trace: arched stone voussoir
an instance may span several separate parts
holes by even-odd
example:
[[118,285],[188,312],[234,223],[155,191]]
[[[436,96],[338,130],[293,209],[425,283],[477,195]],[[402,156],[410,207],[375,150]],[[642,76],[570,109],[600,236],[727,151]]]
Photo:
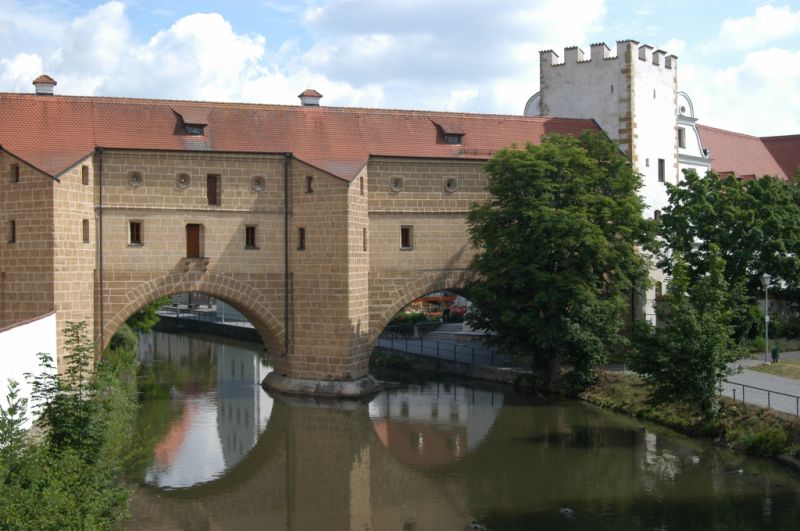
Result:
[[395,315],[413,300],[432,292],[447,290],[456,290],[464,288],[471,271],[463,269],[452,269],[427,272],[404,284],[393,292],[391,297],[392,303],[385,307],[376,309],[379,317],[371,320],[370,341],[370,349],[375,344],[384,329]]
[[223,301],[233,306],[244,315],[254,326],[270,351],[275,353],[283,351],[284,328],[280,321],[259,299],[257,291],[251,286],[228,275],[204,272],[205,273],[172,273],[158,277],[142,283],[131,289],[124,296],[125,303],[121,305],[110,305],[103,331],[104,348],[117,329],[136,312],[149,303],[161,297],[187,292],[201,292]]

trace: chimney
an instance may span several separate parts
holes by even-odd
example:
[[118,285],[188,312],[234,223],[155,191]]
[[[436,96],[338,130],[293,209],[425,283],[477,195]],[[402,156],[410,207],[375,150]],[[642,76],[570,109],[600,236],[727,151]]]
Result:
[[42,74],[33,81],[33,85],[35,86],[35,91],[36,95],[47,95],[52,96],[54,93],[54,88],[57,83],[53,78],[45,74]]
[[323,96],[315,90],[311,89],[307,89],[297,96],[300,98],[302,106],[320,106],[320,101]]

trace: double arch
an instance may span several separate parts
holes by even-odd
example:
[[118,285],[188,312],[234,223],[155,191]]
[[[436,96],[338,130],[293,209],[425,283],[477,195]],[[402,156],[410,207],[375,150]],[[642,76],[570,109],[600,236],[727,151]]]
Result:
[[201,292],[228,303],[242,313],[254,327],[271,353],[283,352],[283,325],[264,305],[259,299],[258,291],[249,285],[230,276],[207,272],[189,272],[187,273],[170,273],[142,283],[127,292],[124,296],[125,303],[106,320],[103,327],[103,348],[120,326],[136,312],[149,303],[161,297],[187,292]]

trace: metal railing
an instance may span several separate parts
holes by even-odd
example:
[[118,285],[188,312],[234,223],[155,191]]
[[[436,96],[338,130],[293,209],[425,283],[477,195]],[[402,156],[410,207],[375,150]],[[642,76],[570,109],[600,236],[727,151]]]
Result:
[[[740,402],[747,403],[790,414],[800,417],[800,396],[790,394],[726,380],[724,379],[720,394],[723,396],[730,396],[735,402],[737,399],[737,388],[741,388]],[[726,394],[726,386],[730,386],[731,394]],[[750,402],[746,400],[750,396]],[[749,394],[745,391],[750,390]],[[778,395],[774,398],[773,399],[773,395]]]
[[508,355],[501,353],[496,349],[489,347],[478,341],[472,341],[463,343],[456,341],[441,341],[424,339],[424,337],[415,337],[410,334],[404,335],[390,333],[381,335],[377,343],[377,347],[403,352],[410,354],[486,367],[497,367],[521,369],[529,368],[525,363]]
[[215,310],[201,310],[178,306],[163,306],[157,313],[162,316],[196,320],[200,321],[224,324],[229,324],[235,326],[243,326],[252,327],[251,323],[247,320],[234,315],[224,315]]

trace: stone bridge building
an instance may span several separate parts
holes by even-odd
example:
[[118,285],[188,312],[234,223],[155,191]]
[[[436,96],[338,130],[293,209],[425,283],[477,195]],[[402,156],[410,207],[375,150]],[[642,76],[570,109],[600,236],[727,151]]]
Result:
[[158,297],[188,291],[203,292],[233,305],[250,319],[272,355],[276,370],[267,384],[278,390],[355,396],[369,391],[375,383],[367,374],[371,347],[392,316],[411,300],[432,291],[462,286],[471,255],[464,219],[470,205],[486,197],[485,161],[500,148],[538,141],[547,132],[574,134],[599,128],[593,120],[322,107],[317,92],[304,91],[300,107],[51,95],[54,81],[44,75],[36,80],[37,94],[0,94],[0,219],[5,235],[0,244],[0,328],[55,310],[59,333],[68,321],[85,320],[101,346],[135,312]]

